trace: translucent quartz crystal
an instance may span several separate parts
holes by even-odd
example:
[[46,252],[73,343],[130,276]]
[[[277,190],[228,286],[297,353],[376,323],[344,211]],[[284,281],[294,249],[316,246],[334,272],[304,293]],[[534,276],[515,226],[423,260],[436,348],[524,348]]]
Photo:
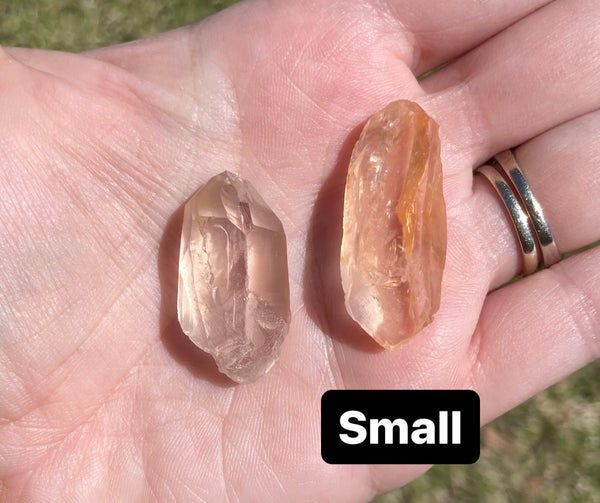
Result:
[[230,172],[224,172],[214,177],[189,200],[184,209],[179,268],[178,315],[182,329],[196,345],[213,356],[220,371],[239,383],[254,381],[266,373],[278,358],[283,340],[288,330],[290,321],[289,287],[285,233],[281,222],[249,182]]
[[439,308],[442,276],[446,252],[446,218],[442,187],[442,172],[438,126],[417,103],[403,100],[391,103],[368,120],[353,151],[347,177],[344,206],[343,233],[341,252],[341,274],[347,310],[353,319],[382,346],[392,349],[409,338],[431,322],[433,315]]

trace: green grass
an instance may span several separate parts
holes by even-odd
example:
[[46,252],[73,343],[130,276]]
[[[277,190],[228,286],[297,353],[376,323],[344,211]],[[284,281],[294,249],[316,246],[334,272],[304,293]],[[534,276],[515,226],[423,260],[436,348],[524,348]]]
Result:
[[[500,502],[600,502],[600,364],[596,362],[490,424],[482,430],[482,456],[476,464],[469,466],[438,466],[406,487],[375,499],[377,503]],[[96,1],[51,0],[31,1],[0,0],[0,44],[74,51],[80,51],[135,39],[194,22],[231,4],[234,0],[171,1],[159,0],[140,1],[128,0]]]
[[137,39],[173,28],[192,23],[235,3],[235,0],[205,0],[201,1],[183,0],[167,1],[147,0],[39,0],[24,0],[18,1],[0,0],[0,44],[71,51],[83,51],[89,49]]

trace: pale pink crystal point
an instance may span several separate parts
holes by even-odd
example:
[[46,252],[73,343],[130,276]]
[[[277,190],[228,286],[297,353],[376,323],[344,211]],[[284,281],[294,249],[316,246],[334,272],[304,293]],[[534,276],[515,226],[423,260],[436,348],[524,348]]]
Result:
[[285,234],[281,222],[249,182],[230,172],[224,172],[209,180],[185,205],[182,232],[179,267],[178,316],[183,331],[199,347],[213,356],[220,370],[238,383],[254,381],[267,372],[279,357],[282,342],[288,331],[290,320],[289,285]]
[[446,218],[442,187],[442,172],[438,126],[415,102],[403,100],[391,103],[368,120],[353,151],[347,177],[344,206],[343,233],[341,252],[341,274],[346,306],[351,317],[381,345],[387,348],[394,348],[430,323],[440,304],[441,284],[446,252]]

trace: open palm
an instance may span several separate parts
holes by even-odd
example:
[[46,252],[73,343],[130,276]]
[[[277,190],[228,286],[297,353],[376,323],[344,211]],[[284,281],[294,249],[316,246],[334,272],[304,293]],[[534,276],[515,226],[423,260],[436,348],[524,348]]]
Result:
[[[255,1],[238,5],[199,24],[147,40],[81,55],[14,49],[0,51],[0,221],[0,489],[9,499],[109,501],[363,501],[414,478],[425,467],[331,466],[320,460],[320,395],[330,388],[474,388],[482,397],[482,421],[488,421],[598,356],[600,251],[595,248],[487,295],[517,274],[521,265],[513,233],[501,206],[485,182],[473,178],[472,169],[498,151],[521,144],[516,154],[546,212],[562,253],[600,239],[600,198],[596,198],[600,148],[594,137],[600,125],[600,23],[600,5],[594,0],[547,3],[543,0],[505,2],[317,1]],[[431,326],[396,351],[383,352],[346,316],[338,269],[343,189],[350,150],[366,117],[400,97],[417,101],[440,123],[448,220],[448,252],[440,310]],[[176,318],[176,277],[182,205],[199,186],[226,168],[250,180],[282,219],[288,239],[293,322],[279,361],[267,375],[251,385],[236,385],[218,373],[213,362],[182,334]],[[419,83],[414,76],[452,59],[447,67]],[[581,46],[575,73],[569,47]]]

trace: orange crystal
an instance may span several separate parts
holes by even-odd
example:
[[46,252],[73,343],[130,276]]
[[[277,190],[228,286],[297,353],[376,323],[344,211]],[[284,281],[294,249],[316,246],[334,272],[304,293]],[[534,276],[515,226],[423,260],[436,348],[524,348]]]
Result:
[[382,346],[391,350],[414,335],[431,322],[440,304],[441,284],[446,252],[446,217],[442,186],[442,172],[438,126],[418,104],[404,99],[391,103],[368,120],[353,151],[346,181],[341,256],[341,274],[346,306],[351,317]]

